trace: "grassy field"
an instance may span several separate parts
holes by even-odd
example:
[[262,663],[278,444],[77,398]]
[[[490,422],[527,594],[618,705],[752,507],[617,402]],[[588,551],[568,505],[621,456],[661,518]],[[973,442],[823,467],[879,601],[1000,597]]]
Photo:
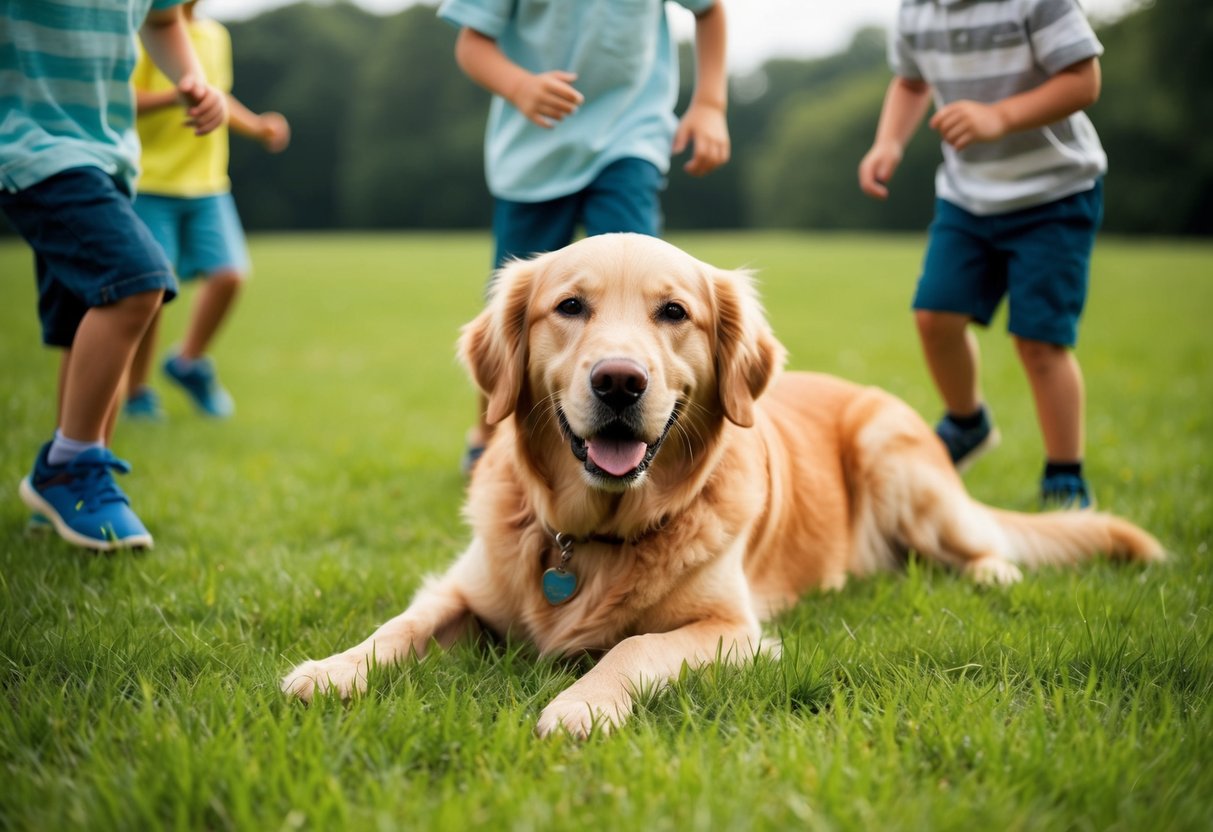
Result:
[[[0,829],[792,829],[1208,829],[1213,812],[1213,328],[1213,245],[1101,240],[1079,356],[1088,378],[1089,473],[1101,505],[1149,527],[1174,555],[1170,564],[1142,571],[1099,562],[1078,571],[1045,571],[1008,590],[979,590],[947,572],[920,565],[807,600],[772,625],[784,637],[785,660],[688,674],[664,694],[647,698],[628,727],[608,739],[537,741],[530,732],[541,707],[583,669],[576,663],[541,661],[524,645],[462,646],[416,665],[379,674],[365,699],[303,707],[278,693],[277,679],[298,660],[345,648],[404,607],[423,574],[442,567],[465,544],[458,459],[475,397],[452,352],[458,326],[477,311],[489,251],[486,236],[265,236],[252,241],[257,273],[215,356],[239,407],[231,423],[203,421],[170,389],[167,424],[120,424],[114,448],[135,467],[122,483],[157,539],[152,553],[89,557],[53,539],[27,539],[16,484],[53,428],[56,356],[39,347],[30,255],[13,241],[0,244],[0,682]],[[825,370],[892,389],[932,420],[938,411],[906,309],[923,242],[917,237],[711,234],[673,240],[717,265],[757,268],[775,330],[790,349],[792,368]],[[970,489],[984,501],[1032,511],[1042,452],[1024,380],[1000,321],[982,337],[988,396],[1004,433],[1003,447],[969,474]],[[166,308],[167,345],[183,328],[184,302]]]

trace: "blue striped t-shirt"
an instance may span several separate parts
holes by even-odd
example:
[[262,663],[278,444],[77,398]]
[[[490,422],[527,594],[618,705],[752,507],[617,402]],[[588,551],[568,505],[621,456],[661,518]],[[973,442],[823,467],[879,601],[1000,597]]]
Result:
[[134,128],[134,95],[129,81],[137,56],[135,36],[150,9],[166,9],[181,3],[177,0],[0,0],[0,185],[11,192],[25,189],[71,167],[94,166],[133,185],[138,169],[139,145]]

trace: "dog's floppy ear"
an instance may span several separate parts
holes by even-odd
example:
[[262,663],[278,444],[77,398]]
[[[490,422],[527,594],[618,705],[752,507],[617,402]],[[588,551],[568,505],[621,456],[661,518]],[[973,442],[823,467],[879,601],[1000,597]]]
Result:
[[495,276],[491,297],[484,310],[472,321],[463,327],[459,343],[459,354],[477,386],[488,396],[486,420],[489,425],[497,424],[514,411],[521,394],[525,370],[527,342],[527,316],[534,266],[532,261],[515,260],[507,264]]
[[782,366],[786,356],[786,350],[775,338],[759,302],[750,273],[743,271],[729,271],[715,270],[711,280],[716,310],[716,365],[719,396],[725,417],[741,427],[751,427],[754,421],[753,404]]

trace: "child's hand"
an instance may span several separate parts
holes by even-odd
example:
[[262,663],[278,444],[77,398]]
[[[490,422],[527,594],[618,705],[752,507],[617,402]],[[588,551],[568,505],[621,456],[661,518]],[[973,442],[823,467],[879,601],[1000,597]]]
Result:
[[864,193],[874,198],[882,200],[887,199],[889,193],[887,185],[902,160],[903,150],[894,143],[888,141],[874,144],[861,161],[858,170],[859,184]]
[[537,74],[525,73],[508,98],[511,103],[532,122],[541,127],[550,129],[558,122],[575,112],[585,97],[572,86],[577,77],[575,73],[557,70]]
[[1002,112],[997,106],[962,99],[947,105],[936,112],[929,122],[930,127],[938,131],[943,139],[958,150],[962,150],[974,142],[984,142],[996,140],[1007,134],[1007,124]]
[[187,117],[185,124],[194,128],[195,134],[201,136],[213,131],[227,121],[228,115],[226,96],[215,88],[210,86],[192,73],[181,78],[177,85],[177,94],[186,107]]
[[290,144],[290,131],[289,124],[282,114],[272,111],[268,111],[259,115],[260,127],[260,139],[265,148],[272,153],[278,153],[282,151]]
[[706,175],[727,162],[730,158],[731,146],[724,110],[716,105],[692,103],[680,121],[671,150],[676,155],[684,151],[690,143],[693,149],[692,158],[683,166],[686,172],[694,176]]

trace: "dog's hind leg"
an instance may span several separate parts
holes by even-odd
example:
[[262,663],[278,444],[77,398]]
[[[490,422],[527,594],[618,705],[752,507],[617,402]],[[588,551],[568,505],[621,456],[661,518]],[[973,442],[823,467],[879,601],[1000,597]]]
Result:
[[404,612],[382,625],[367,639],[354,647],[325,659],[304,661],[282,680],[281,690],[309,702],[318,693],[334,691],[344,698],[366,690],[368,669],[372,666],[387,666],[413,656],[422,657],[432,641],[446,648],[474,625],[474,619],[461,587],[458,563],[442,577],[427,581]]

